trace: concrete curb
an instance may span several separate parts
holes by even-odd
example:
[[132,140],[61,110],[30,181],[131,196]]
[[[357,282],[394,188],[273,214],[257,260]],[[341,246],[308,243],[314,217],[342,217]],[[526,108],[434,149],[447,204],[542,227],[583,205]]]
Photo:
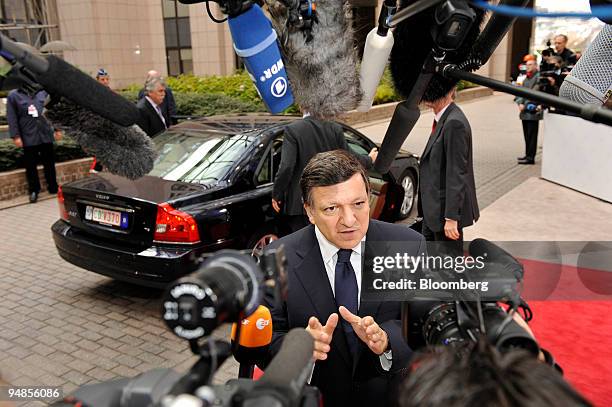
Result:
[[[401,102],[394,102],[385,104],[373,106],[368,112],[359,112],[355,110],[348,112],[346,115],[342,116],[340,121],[349,125],[353,125],[361,123],[388,119],[392,117],[397,104]],[[457,95],[457,102],[460,103],[479,98],[493,95],[493,90],[480,86],[459,91]],[[424,107],[422,107],[422,111],[429,109]]]

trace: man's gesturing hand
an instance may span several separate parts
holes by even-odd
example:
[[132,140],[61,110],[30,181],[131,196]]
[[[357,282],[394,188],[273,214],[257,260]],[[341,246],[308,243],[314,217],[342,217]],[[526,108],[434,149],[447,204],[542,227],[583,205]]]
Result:
[[313,360],[324,360],[327,358],[327,354],[330,350],[330,345],[334,331],[339,319],[338,314],[334,313],[329,316],[325,326],[321,325],[318,319],[314,316],[309,319],[308,327],[306,329],[312,336],[315,342],[314,343]]
[[388,343],[388,335],[374,320],[370,315],[362,318],[351,313],[348,309],[343,306],[339,306],[339,311],[342,317],[351,324],[357,336],[368,346],[371,351],[377,355],[380,355],[387,350]]

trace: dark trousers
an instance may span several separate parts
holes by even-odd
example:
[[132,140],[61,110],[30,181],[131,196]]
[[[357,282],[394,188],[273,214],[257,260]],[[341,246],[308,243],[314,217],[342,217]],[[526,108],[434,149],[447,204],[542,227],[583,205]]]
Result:
[[538,133],[539,121],[535,120],[522,120],[523,131],[524,135],[525,145],[525,156],[527,160],[535,160],[535,158],[537,147],[537,141]]
[[30,193],[34,192],[39,193],[41,189],[38,174],[37,167],[39,159],[43,166],[45,178],[47,182],[47,188],[50,193],[57,193],[58,187],[56,176],[53,145],[52,143],[45,143],[34,146],[23,147],[24,153],[24,160],[26,171],[26,175]]
[[445,235],[444,230],[437,232],[432,231],[428,226],[424,218],[423,217],[422,228],[422,233],[427,242],[445,242],[435,246],[428,244],[427,248],[430,255],[448,255],[456,257],[463,255],[463,232],[461,227],[458,228],[459,235],[459,239],[455,240],[450,239]]

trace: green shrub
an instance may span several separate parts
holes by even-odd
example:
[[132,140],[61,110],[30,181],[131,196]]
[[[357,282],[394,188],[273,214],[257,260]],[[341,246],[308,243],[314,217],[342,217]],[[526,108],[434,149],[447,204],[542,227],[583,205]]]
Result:
[[12,139],[4,139],[0,141],[0,172],[12,170],[18,168],[23,167],[23,150],[15,146]]
[[[12,139],[4,139],[0,141],[0,172],[13,170],[24,167],[23,158],[23,149],[15,146]],[[62,162],[86,157],[88,156],[74,140],[65,136],[60,141],[55,143],[55,162]]]
[[[167,83],[172,89],[174,94],[181,93],[220,94],[240,99],[246,102],[258,102],[260,99],[256,89],[249,76],[245,71],[238,71],[234,74],[226,76],[206,76],[202,77],[191,74],[165,78]],[[129,86],[126,90],[138,92],[142,88],[143,84],[135,84]]]
[[[228,76],[211,76],[199,77],[192,74],[166,78],[168,85],[172,88],[177,106],[177,114],[183,116],[209,116],[226,113],[251,112],[267,112],[266,108],[259,96],[256,89],[249,76],[244,70]],[[404,100],[395,89],[390,71],[387,67],[377,89],[374,100],[374,105]],[[138,93],[143,85],[133,84],[119,94],[136,103]],[[458,85],[458,90],[478,86],[461,80]],[[282,113],[289,114],[298,114],[299,110],[296,105],[292,105]]]

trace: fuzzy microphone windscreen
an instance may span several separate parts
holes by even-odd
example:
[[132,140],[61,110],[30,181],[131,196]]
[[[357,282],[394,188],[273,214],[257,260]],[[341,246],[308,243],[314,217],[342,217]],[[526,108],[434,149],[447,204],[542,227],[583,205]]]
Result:
[[316,13],[319,22],[314,22],[309,36],[293,25],[299,5],[299,0],[266,0],[273,25],[279,37],[281,52],[295,101],[303,111],[308,112],[315,118],[324,119],[333,119],[356,107],[361,99],[361,94],[357,62],[358,58],[354,40],[351,11],[348,3],[341,0],[317,0]]
[[69,136],[75,139],[87,153],[94,155],[98,161],[111,173],[131,179],[138,179],[151,171],[157,155],[152,141],[136,124],[125,128],[63,98],[48,105],[45,114],[55,128],[61,129]]

